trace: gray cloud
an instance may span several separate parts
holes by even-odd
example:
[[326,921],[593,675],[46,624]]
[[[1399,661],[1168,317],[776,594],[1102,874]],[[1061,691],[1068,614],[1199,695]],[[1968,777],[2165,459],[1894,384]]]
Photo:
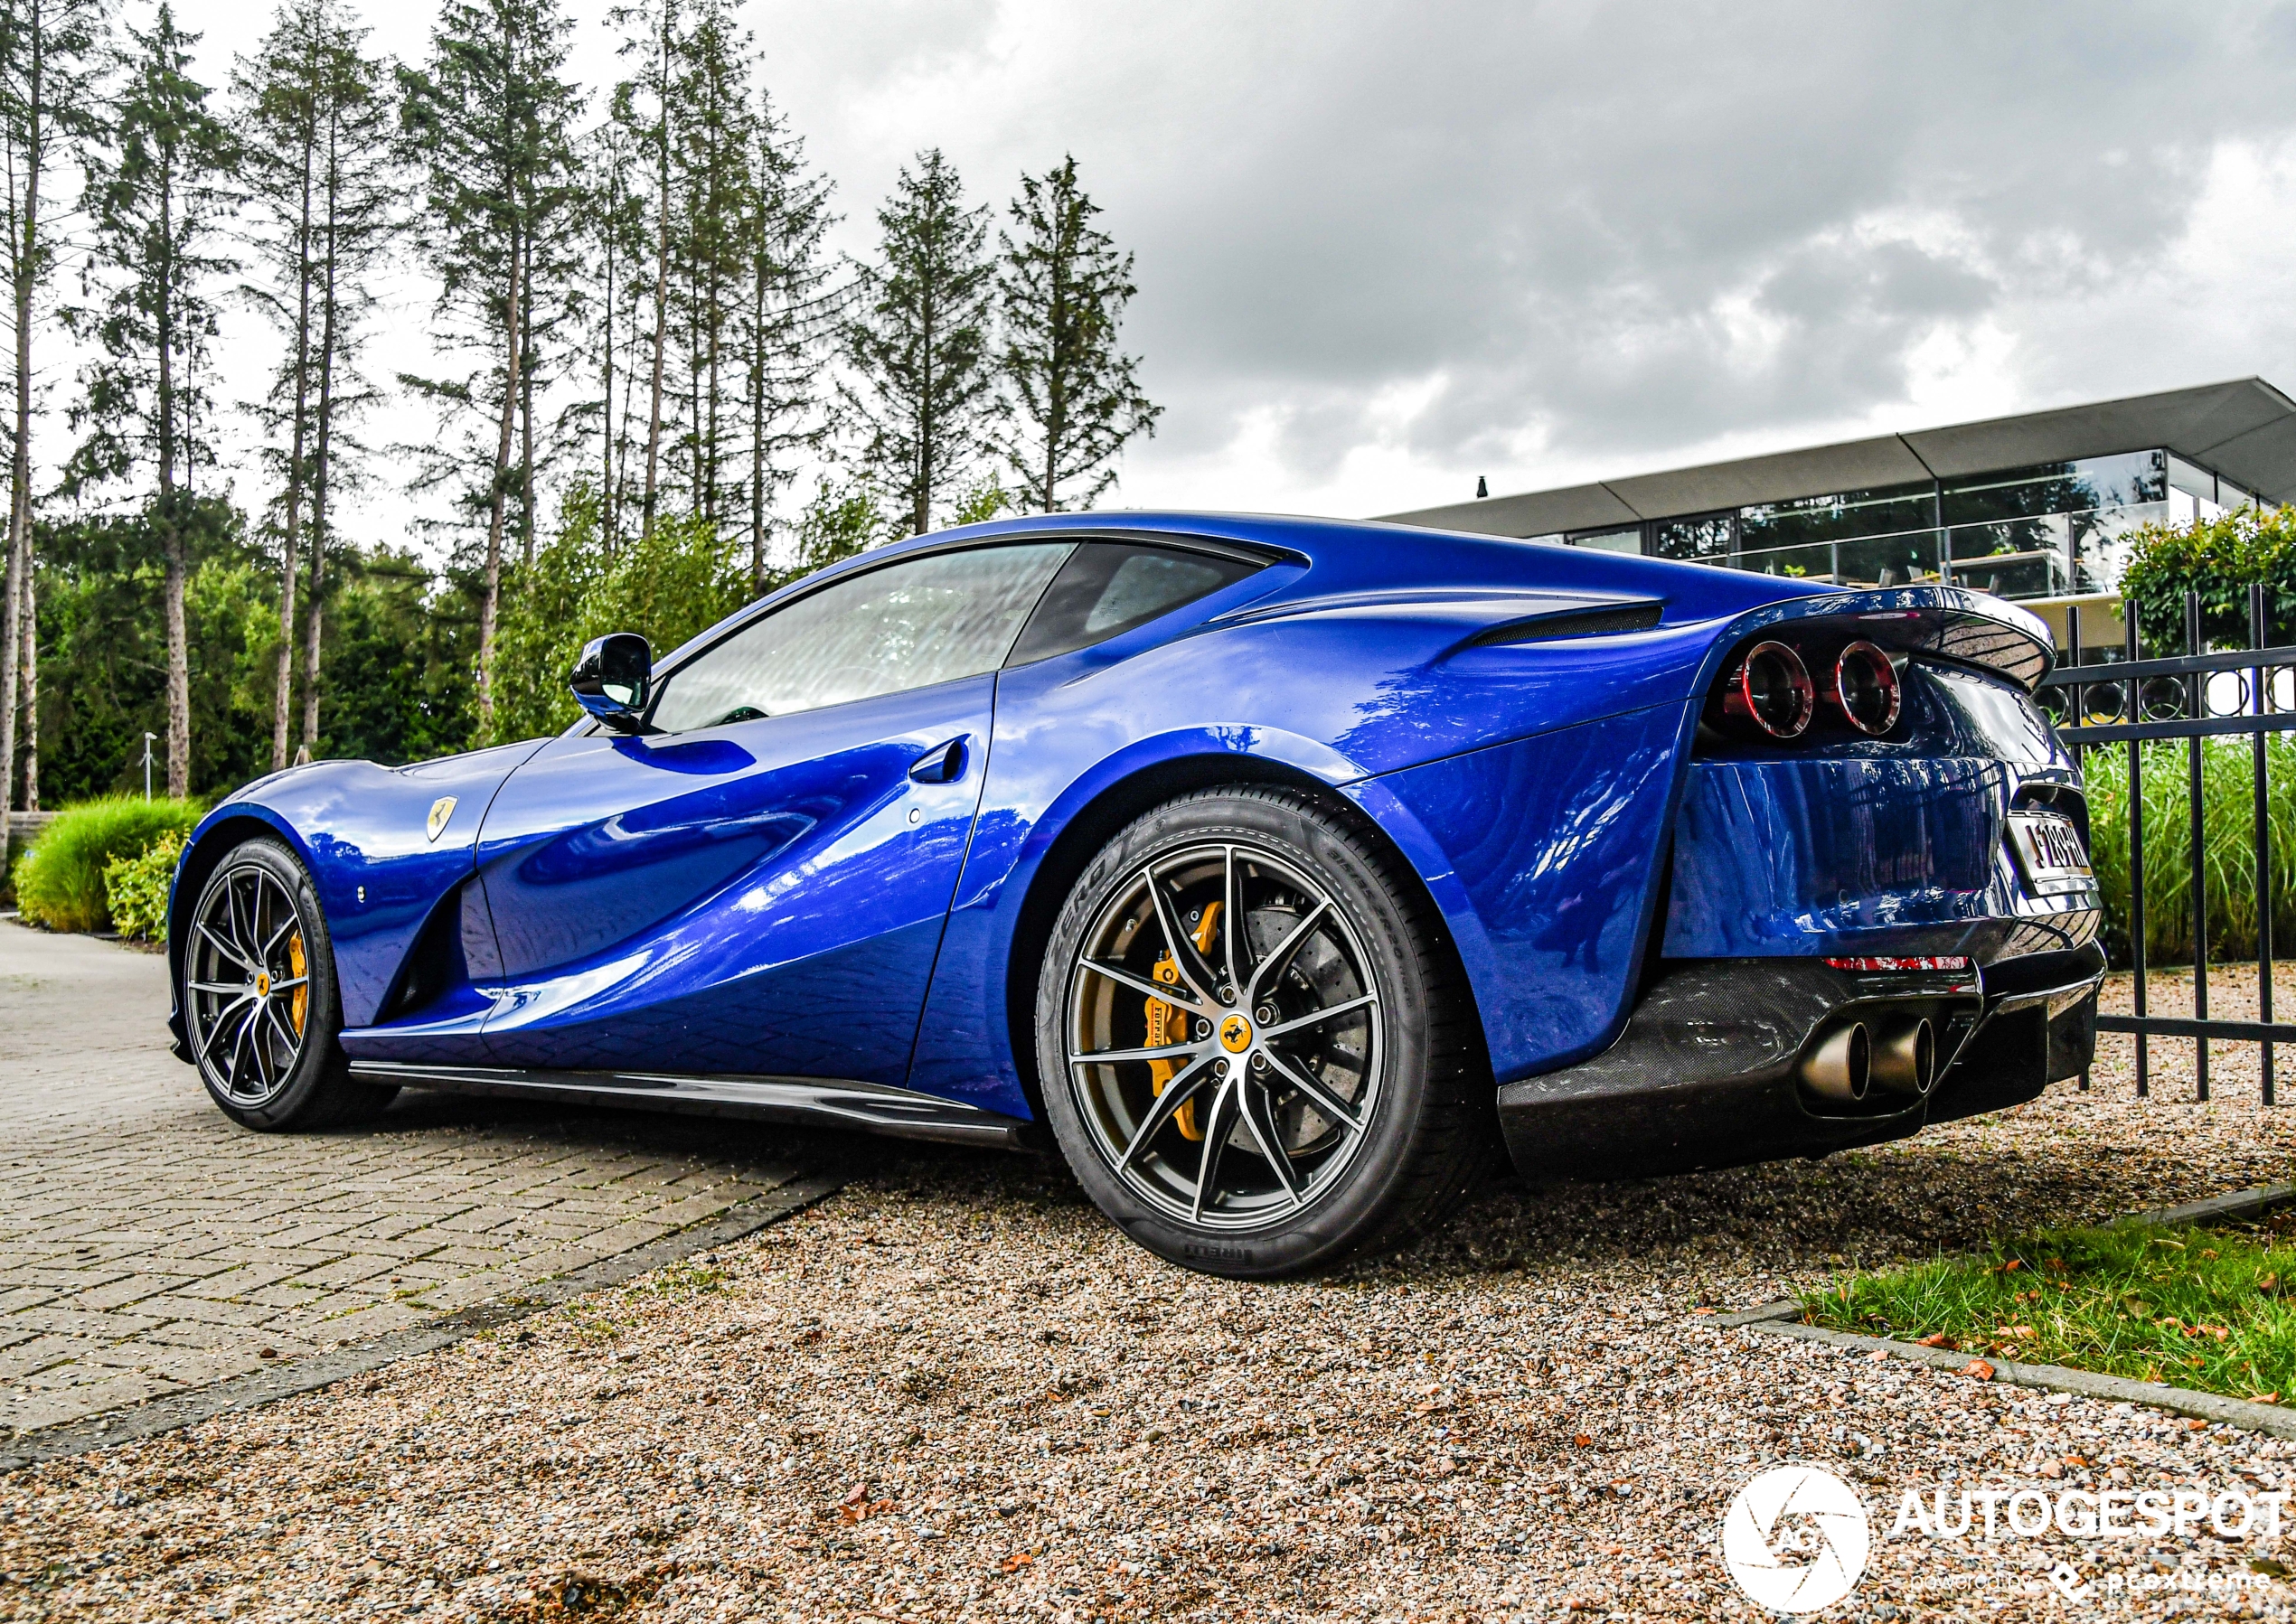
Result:
[[[1915,347],[2020,300],[2079,297],[2142,271],[2178,237],[2218,142],[2278,137],[2291,117],[2281,86],[2296,42],[2285,14],[2207,8],[1586,6],[1453,5],[1271,10],[1175,32],[1198,85],[1187,104],[1130,109],[1096,171],[1114,224],[1141,253],[1143,290],[1132,331],[1172,410],[1172,440],[1201,445],[1256,404],[1285,413],[1284,456],[1326,467],[1369,431],[1363,402],[1379,389],[1441,373],[1445,384],[1410,433],[1415,450],[1470,455],[1537,425],[1555,447],[1631,455],[1775,422],[1783,428],[1863,413],[1906,399]],[[1729,332],[1733,312],[1775,331],[1752,348]],[[2164,350],[2162,382],[2182,378]]]
[[[2255,371],[2296,382],[2296,307],[2280,257],[2188,240],[2208,177],[2229,150],[2281,151],[2290,183],[2231,230],[2285,239],[2296,226],[2295,6],[2231,4],[1809,4],[1303,0],[749,0],[769,86],[838,191],[843,249],[869,252],[877,202],[918,146],[942,145],[983,200],[1074,151],[1117,239],[1137,252],[1140,291],[1125,334],[1166,417],[1125,467],[1124,501],[1315,502],[1377,512],[1463,495],[1481,471],[1503,489],[1666,464],[1721,443],[1788,445],[1868,425],[1960,416]],[[579,71],[598,81],[616,72],[601,0],[573,0],[583,21]],[[419,50],[427,6],[372,10],[391,49]],[[188,23],[249,35],[255,23],[219,0],[183,0]],[[1364,450],[1383,457],[1373,474],[1346,472]],[[1941,397],[1937,357],[1962,357]]]

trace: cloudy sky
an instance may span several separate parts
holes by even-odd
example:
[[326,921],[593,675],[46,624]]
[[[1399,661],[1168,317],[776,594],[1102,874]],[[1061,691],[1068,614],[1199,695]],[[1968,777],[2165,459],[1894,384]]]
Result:
[[[869,251],[874,206],[917,148],[939,144],[983,199],[1072,151],[1117,240],[1136,252],[1140,290],[1124,333],[1165,418],[1126,464],[1117,502],[1365,514],[1465,498],[1482,474],[1497,493],[2255,372],[2296,390],[2296,5],[1999,5],[1528,4],[1526,0],[1105,5],[1081,0],[748,0],[770,86],[837,190],[842,248]],[[179,0],[212,79],[267,23],[254,0]],[[421,55],[436,6],[365,0],[379,49]],[[616,70],[602,0],[579,0],[579,74],[603,86]],[[413,293],[393,316],[420,343]]]

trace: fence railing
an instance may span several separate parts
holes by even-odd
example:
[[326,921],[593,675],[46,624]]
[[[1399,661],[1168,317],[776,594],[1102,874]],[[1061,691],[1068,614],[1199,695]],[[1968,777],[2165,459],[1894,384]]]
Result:
[[[2261,1104],[2275,1103],[2274,1045],[2296,1041],[2296,1025],[2274,1022],[2269,735],[2296,729],[2296,646],[2268,647],[2264,589],[2260,584],[2250,590],[2248,648],[2203,652],[2198,594],[2186,594],[2187,655],[2144,659],[2134,604],[2128,605],[2119,657],[2084,664],[2079,610],[2070,608],[2065,662],[2042,683],[2043,699],[2059,719],[2059,736],[2089,776],[2087,757],[2098,746],[2126,745],[2129,897],[2127,928],[2132,975],[2131,1015],[2099,1014],[2097,1030],[2134,1036],[2137,1094],[2150,1094],[2150,1043],[2154,1037],[2193,1040],[2197,1099],[2210,1098],[2208,1044],[2212,1039],[2259,1043]],[[2253,830],[2256,930],[2257,1020],[2219,1020],[2209,1016],[2208,841],[2204,825],[2203,741],[2207,738],[2248,736],[2253,754]],[[2152,1015],[2148,1011],[2143,766],[2147,750],[2180,742],[2188,756],[2193,990],[2190,1017]]]

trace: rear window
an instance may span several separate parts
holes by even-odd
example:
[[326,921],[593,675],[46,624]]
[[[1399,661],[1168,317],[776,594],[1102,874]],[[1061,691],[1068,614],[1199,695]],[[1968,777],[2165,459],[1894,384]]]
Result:
[[1246,577],[1261,567],[1251,561],[1133,542],[1087,541],[1079,546],[1049,587],[1006,663],[1015,665],[1072,651],[1120,634]]

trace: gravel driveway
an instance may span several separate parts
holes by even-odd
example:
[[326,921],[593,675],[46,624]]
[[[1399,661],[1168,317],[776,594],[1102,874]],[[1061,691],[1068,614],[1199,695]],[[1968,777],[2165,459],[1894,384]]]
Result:
[[[328,1391],[0,1480],[0,1614],[14,1618],[1250,1619],[1755,1616],[1720,1565],[1717,1527],[1736,1488],[1765,1462],[1820,1461],[1859,1486],[1877,1521],[1872,1568],[1836,1618],[2090,1616],[2043,1582],[2060,1559],[2084,1578],[2231,1574],[2252,1552],[2207,1535],[2123,1544],[1886,1538],[1902,1489],[1935,1484],[2286,1486],[2288,1446],[2150,1412],[2047,1395],[1698,1324],[1698,1308],[1759,1302],[1847,1261],[1915,1257],[2014,1225],[2099,1218],[2288,1177],[2293,1118],[2262,1116],[2225,1064],[2213,1105],[2181,1104],[2169,1063],[2144,1103],[2109,1062],[2085,1097],[2065,1084],[2034,1105],[1872,1152],[1649,1183],[1492,1189],[1447,1234],[1408,1254],[1322,1281],[1247,1287],[1186,1274],[1131,1248],[1045,1163],[970,1151],[881,1147],[865,1177],[822,1207],[705,1259]],[[2154,1591],[2138,1617],[2188,1595],[2207,1617],[2244,1605],[2206,1591]],[[2251,1601],[2284,1614],[2291,1591],[2279,1585]]]

